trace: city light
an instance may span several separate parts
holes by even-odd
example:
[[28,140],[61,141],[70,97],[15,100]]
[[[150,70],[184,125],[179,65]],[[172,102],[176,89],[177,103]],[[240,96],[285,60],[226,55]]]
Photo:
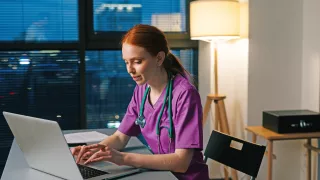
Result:
[[23,58],[19,59],[19,64],[22,65],[26,65],[30,64],[30,59],[26,58]]
[[116,9],[119,12],[123,11],[125,8],[128,12],[132,12],[133,8],[140,8],[143,6],[140,4],[102,4],[101,6],[96,9],[95,13],[98,14],[99,14],[105,11],[106,9],[111,10],[111,11]]

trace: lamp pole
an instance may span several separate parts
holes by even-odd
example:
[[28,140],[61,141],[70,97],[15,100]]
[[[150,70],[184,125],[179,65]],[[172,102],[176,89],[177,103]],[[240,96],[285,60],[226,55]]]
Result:
[[217,47],[217,43],[213,41],[211,41],[211,46],[213,46],[214,50],[214,78],[215,92],[214,90],[216,96],[217,94],[218,96],[218,54]]

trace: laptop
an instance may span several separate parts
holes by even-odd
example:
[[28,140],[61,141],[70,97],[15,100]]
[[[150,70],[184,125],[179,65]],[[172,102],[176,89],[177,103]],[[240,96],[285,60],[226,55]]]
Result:
[[129,166],[120,166],[107,162],[100,162],[95,165],[84,165],[76,164],[75,159],[72,154],[61,130],[57,122],[33,117],[6,112],[2,112],[14,136],[17,143],[30,167],[39,171],[68,180],[93,180],[112,179],[140,172],[143,170]]

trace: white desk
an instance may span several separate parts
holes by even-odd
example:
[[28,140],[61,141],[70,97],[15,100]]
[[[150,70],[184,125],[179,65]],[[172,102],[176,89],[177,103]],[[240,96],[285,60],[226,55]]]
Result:
[[[20,179],[27,180],[60,180],[62,179],[30,168],[24,158],[22,153],[20,149],[17,145],[15,141],[13,141],[9,155],[2,175],[0,180],[16,180]],[[117,179],[126,180],[141,180],[145,179],[160,180],[166,179],[167,180],[172,180],[176,179],[172,173],[168,171],[148,171]],[[132,137],[129,142],[127,146],[128,150],[133,149],[132,152],[143,153],[145,154],[150,153],[136,137]],[[100,130],[94,130],[108,135],[110,135],[116,130],[114,129],[98,129]],[[76,130],[74,131],[65,131],[64,133],[78,132],[89,131],[93,130]]]

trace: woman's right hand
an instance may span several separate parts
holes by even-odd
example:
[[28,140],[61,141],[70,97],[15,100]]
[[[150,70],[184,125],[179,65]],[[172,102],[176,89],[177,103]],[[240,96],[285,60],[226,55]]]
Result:
[[107,146],[100,144],[91,144],[93,145],[84,146],[86,145],[80,146],[76,146],[78,147],[71,148],[72,155],[76,157],[76,163],[84,162],[86,160],[90,158],[93,154],[97,152],[101,149],[105,148]]

